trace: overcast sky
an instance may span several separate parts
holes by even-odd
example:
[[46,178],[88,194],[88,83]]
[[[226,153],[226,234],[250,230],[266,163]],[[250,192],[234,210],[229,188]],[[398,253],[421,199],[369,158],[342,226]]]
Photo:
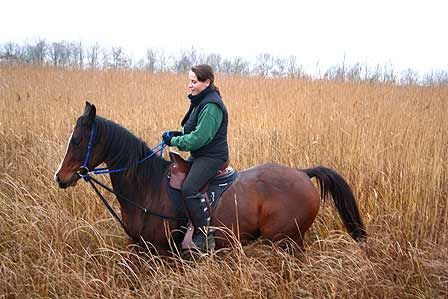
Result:
[[266,1],[231,0],[213,1],[170,0],[118,1],[78,0],[74,1],[54,0],[2,0],[0,4],[0,42],[32,43],[41,37],[51,42],[60,41],[82,41],[87,44],[96,42],[105,47],[122,46],[126,53],[141,58],[146,48],[163,49],[172,53],[193,47],[206,53],[216,53],[230,57],[240,56],[250,60],[265,52],[278,56],[295,55],[306,68],[315,68],[317,64],[322,68],[340,63],[345,59],[349,63],[358,62],[372,66],[379,64],[392,64],[396,70],[411,68],[419,72],[425,72],[435,69],[448,70],[448,1],[436,0],[376,0],[369,1],[357,0],[319,0],[297,1],[276,0]]

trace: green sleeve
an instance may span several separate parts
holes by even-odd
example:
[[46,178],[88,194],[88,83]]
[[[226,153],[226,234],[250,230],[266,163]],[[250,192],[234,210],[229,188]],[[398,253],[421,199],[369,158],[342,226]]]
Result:
[[208,103],[199,114],[198,119],[198,123],[195,129],[191,133],[181,136],[171,138],[171,145],[178,147],[182,151],[193,151],[198,149],[206,145],[213,139],[220,127],[223,117],[223,113],[221,109],[217,104],[213,103]]

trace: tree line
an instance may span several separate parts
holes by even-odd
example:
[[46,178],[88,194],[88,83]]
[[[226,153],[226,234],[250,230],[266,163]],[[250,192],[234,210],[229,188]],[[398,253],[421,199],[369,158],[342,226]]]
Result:
[[67,41],[51,42],[41,39],[33,43],[20,44],[12,42],[0,44],[0,63],[15,64],[45,65],[49,66],[85,69],[137,69],[153,73],[158,72],[187,72],[194,64],[205,63],[210,64],[216,72],[245,76],[280,77],[322,79],[340,81],[363,81],[412,85],[416,84],[433,85],[448,85],[448,72],[444,70],[439,70],[421,75],[411,69],[400,72],[395,71],[391,65],[377,65],[373,67],[358,63],[350,65],[345,63],[345,57],[343,62],[316,74],[307,74],[295,55],[287,57],[277,57],[267,53],[260,53],[252,63],[241,57],[224,57],[220,54],[214,53],[204,53],[194,48],[180,51],[177,55],[169,55],[160,49],[147,49],[144,56],[136,59],[127,54],[121,46],[106,48],[96,43],[92,45],[85,45],[79,41]]

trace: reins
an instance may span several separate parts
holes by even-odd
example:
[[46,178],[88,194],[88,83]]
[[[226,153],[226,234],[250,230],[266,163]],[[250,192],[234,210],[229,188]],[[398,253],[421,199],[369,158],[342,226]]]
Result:
[[[89,142],[87,148],[86,156],[83,164],[80,170],[87,170],[86,174],[87,173],[100,174],[107,174],[112,173],[123,172],[130,169],[132,167],[124,167],[115,169],[103,168],[96,168],[90,171],[87,167],[88,163],[90,159],[91,151],[93,147],[93,140],[95,129],[95,123],[93,123],[91,129],[90,133]],[[144,162],[159,152],[161,157],[163,156],[163,149],[167,146],[163,140],[161,143],[150,149],[150,154],[138,161],[136,166]],[[155,151],[153,150],[158,149]]]
[[163,149],[167,146],[164,141],[163,141],[151,149],[149,154],[142,159],[138,161],[136,165],[132,167],[124,167],[115,169],[103,168],[96,168],[90,171],[87,166],[89,162],[93,146],[93,142],[95,129],[95,123],[93,123],[91,129],[86,155],[84,162],[77,173],[78,175],[91,185],[95,192],[111,214],[121,225],[126,233],[132,238],[124,223],[117,214],[95,184],[100,186],[109,192],[113,194],[118,198],[127,202],[136,208],[142,211],[146,214],[156,216],[164,220],[169,220],[184,221],[188,219],[184,217],[179,217],[167,216],[153,211],[139,205],[114,191],[113,189],[105,185],[105,184],[91,176],[91,174],[106,174],[122,172],[126,171],[144,162],[155,155],[160,151],[160,156],[163,156]]

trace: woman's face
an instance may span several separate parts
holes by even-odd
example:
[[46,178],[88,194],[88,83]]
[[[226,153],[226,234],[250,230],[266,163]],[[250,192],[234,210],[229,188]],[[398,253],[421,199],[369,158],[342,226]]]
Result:
[[210,80],[208,79],[204,82],[199,81],[197,78],[196,74],[192,71],[190,71],[188,77],[189,80],[188,87],[189,88],[191,93],[193,96],[196,95],[200,93],[210,85]]

